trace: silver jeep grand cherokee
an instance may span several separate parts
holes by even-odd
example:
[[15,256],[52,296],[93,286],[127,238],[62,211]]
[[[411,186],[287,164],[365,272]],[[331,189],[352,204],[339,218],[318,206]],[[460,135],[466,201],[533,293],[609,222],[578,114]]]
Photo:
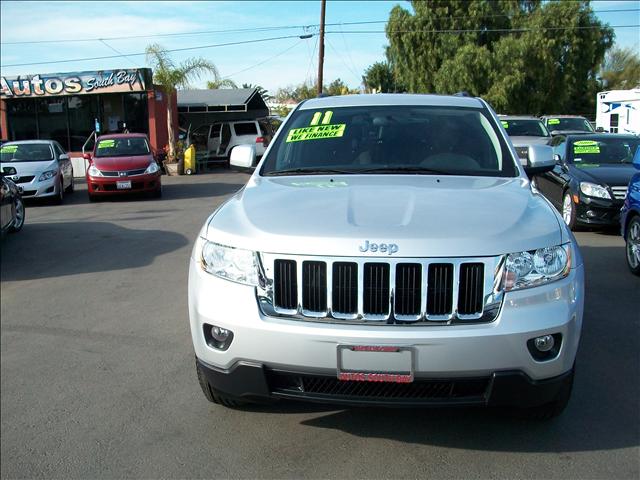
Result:
[[[228,406],[268,399],[295,399],[347,405],[462,405],[517,406],[539,418],[559,415],[569,400],[583,314],[584,269],[577,243],[554,208],[531,185],[527,176],[553,168],[551,147],[531,145],[526,173],[495,113],[484,100],[469,97],[418,95],[360,95],[314,99],[301,103],[283,124],[246,186],[217,209],[204,224],[191,254],[189,280],[189,315],[199,381],[207,400]],[[230,161],[235,166],[252,166],[255,153],[250,145],[235,148]]]

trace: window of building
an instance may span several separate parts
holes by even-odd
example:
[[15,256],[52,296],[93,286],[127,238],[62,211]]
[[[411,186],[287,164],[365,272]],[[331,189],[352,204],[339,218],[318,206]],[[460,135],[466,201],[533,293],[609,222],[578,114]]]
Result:
[[85,95],[81,96],[75,96],[67,97],[70,138],[70,151],[81,151],[84,144],[94,130],[95,126],[95,119],[99,117],[98,108],[98,97],[94,95]]
[[127,129],[132,133],[143,133],[148,134],[148,123],[147,100],[146,93],[131,93],[123,95],[124,109],[124,119]]
[[65,148],[69,148],[67,113],[67,103],[65,97],[53,97],[49,98],[41,98],[36,100],[36,104],[38,125],[38,139],[51,139],[57,141]]
[[38,139],[36,114],[35,109],[35,99],[16,99],[14,100],[6,101],[7,111],[9,122],[7,136],[7,140],[17,140]]

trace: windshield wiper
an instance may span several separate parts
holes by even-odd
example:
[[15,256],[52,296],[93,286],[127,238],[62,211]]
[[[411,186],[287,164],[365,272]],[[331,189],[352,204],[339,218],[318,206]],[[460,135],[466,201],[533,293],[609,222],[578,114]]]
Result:
[[387,167],[380,167],[360,169],[353,172],[356,173],[419,173],[434,174],[447,175],[451,175],[454,173],[445,171],[423,167],[415,166],[389,166]]
[[283,176],[290,175],[307,174],[311,175],[328,174],[352,174],[357,172],[346,170],[323,168],[314,168],[308,167],[306,168],[297,168],[274,171],[265,174],[265,176]]

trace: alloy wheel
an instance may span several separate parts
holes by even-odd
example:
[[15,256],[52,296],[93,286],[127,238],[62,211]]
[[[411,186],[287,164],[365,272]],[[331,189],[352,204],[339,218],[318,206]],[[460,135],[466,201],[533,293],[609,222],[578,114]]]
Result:
[[24,222],[25,216],[24,204],[21,199],[17,199],[15,206],[15,218],[13,226],[14,229],[19,230],[22,226]]
[[627,256],[628,262],[632,269],[637,269],[640,265],[640,221],[636,219],[631,221],[628,234],[627,235],[627,246],[626,244]]
[[573,213],[573,205],[571,196],[568,192],[564,197],[563,201],[562,216],[566,224],[569,225],[571,224]]

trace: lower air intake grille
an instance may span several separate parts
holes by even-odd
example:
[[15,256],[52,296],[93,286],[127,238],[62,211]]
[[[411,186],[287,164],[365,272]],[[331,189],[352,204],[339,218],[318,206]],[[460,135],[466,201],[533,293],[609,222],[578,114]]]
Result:
[[452,309],[453,285],[453,265],[446,263],[429,264],[427,287],[427,315],[447,315],[451,313]]
[[274,300],[275,306],[283,309],[292,310],[297,309],[297,273],[296,262],[293,260],[276,260],[274,272]]

